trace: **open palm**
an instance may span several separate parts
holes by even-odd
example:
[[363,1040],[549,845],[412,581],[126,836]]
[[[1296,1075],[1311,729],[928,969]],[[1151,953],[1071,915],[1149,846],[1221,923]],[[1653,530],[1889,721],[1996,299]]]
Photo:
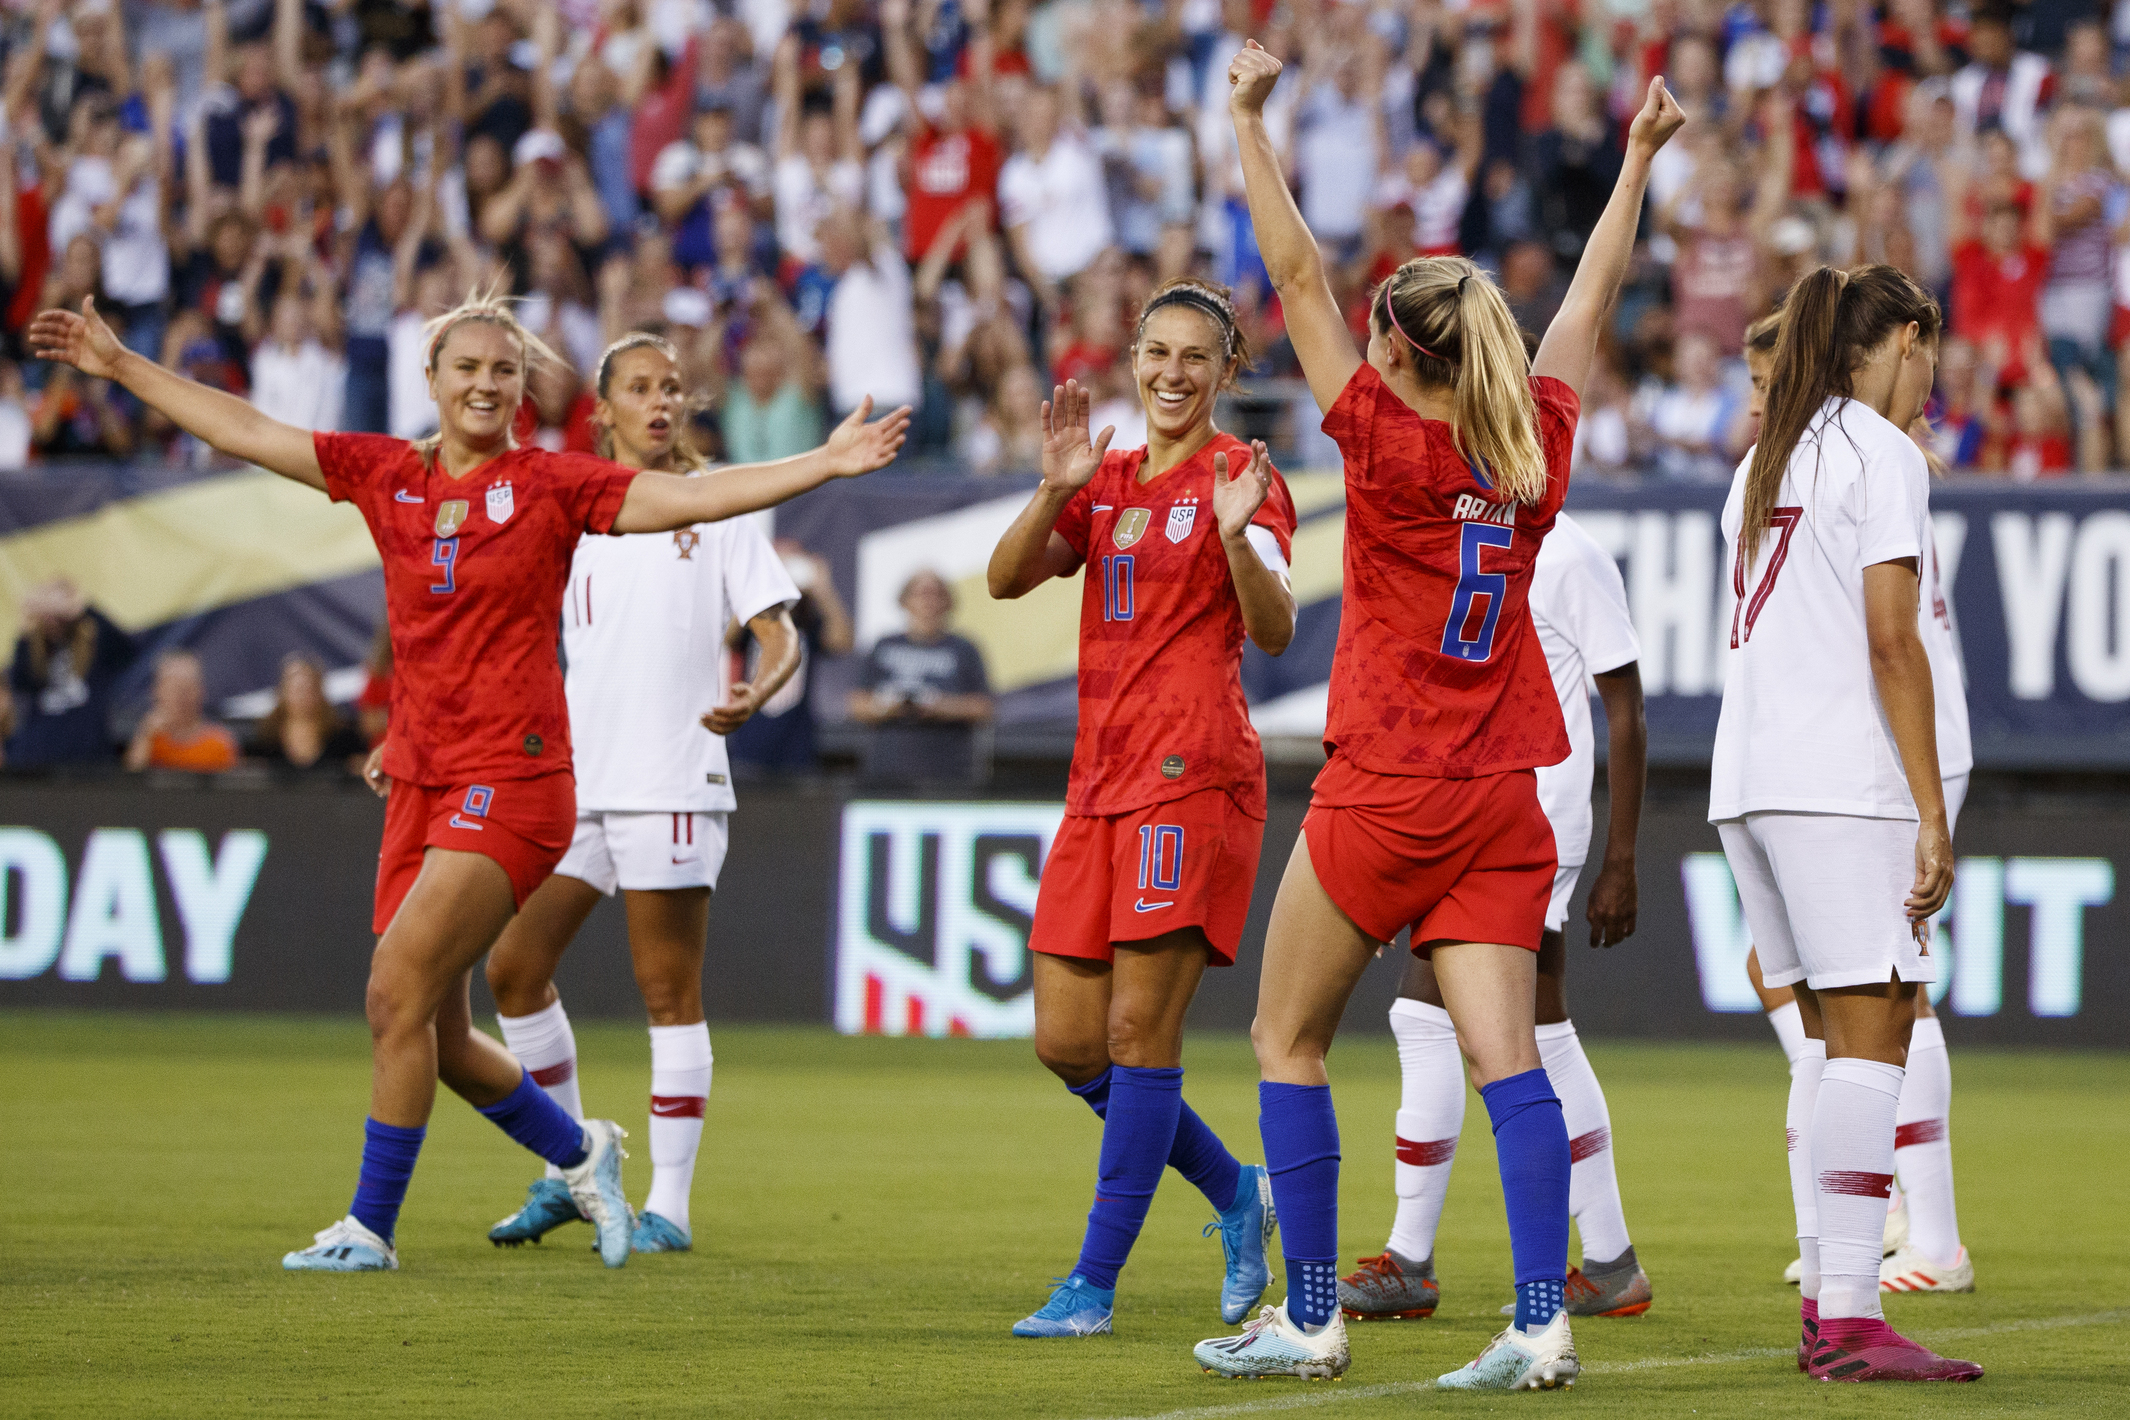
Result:
[[37,315],[28,331],[30,350],[39,358],[67,364],[94,378],[114,378],[125,348],[95,310],[93,297],[85,297],[80,314],[62,309],[47,310]]
[[909,406],[902,406],[875,423],[867,423],[874,405],[870,395],[832,433],[824,448],[831,467],[837,477],[850,477],[870,473],[892,462],[907,438],[913,412]]
[[1075,492],[1090,483],[1115,434],[1114,426],[1105,427],[1098,439],[1090,441],[1091,393],[1070,379],[1063,386],[1054,388],[1053,399],[1042,404],[1043,443],[1041,457],[1042,474],[1045,485],[1063,492]]
[[1218,452],[1214,457],[1213,508],[1222,539],[1241,538],[1270,493],[1271,469],[1267,447],[1262,441],[1252,441],[1252,458],[1245,468],[1231,475],[1229,455]]

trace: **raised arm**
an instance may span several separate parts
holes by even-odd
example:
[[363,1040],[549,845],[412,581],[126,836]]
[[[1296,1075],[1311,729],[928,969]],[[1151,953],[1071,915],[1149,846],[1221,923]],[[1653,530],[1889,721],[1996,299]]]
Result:
[[1867,638],[1872,674],[1919,817],[1915,882],[1904,907],[1916,933],[1928,932],[1928,919],[1944,904],[1953,883],[1954,865],[1935,735],[1934,689],[1929,661],[1918,632],[1919,580],[1917,559],[1907,558],[1866,566],[1863,576]]
[[1002,536],[987,566],[987,587],[994,600],[1017,599],[1051,578],[1069,575],[1080,566],[1080,558],[1063,536],[1054,531],[1059,516],[1073,497],[1092,480],[1116,430],[1106,427],[1097,440],[1088,438],[1092,395],[1070,379],[1041,408],[1044,436],[1041,456],[1042,482],[1026,506]]
[[174,424],[218,450],[324,492],[326,484],[316,456],[312,433],[267,417],[244,399],[191,381],[124,347],[96,312],[92,296],[84,299],[81,313],[57,309],[40,312],[29,329],[30,347],[36,357],[68,364],[90,377],[114,380]]
[[1615,302],[1631,257],[1653,156],[1685,121],[1685,116],[1659,75],[1650,81],[1645,100],[1630,129],[1627,154],[1611,196],[1586,245],[1563,303],[1546,331],[1532,366],[1532,375],[1559,379],[1581,394],[1595,356],[1598,335]]
[[1643,689],[1636,661],[1593,676],[1605,708],[1609,746],[1607,776],[1609,810],[1605,856],[1586,909],[1591,947],[1609,947],[1633,934],[1637,921],[1636,845],[1646,782],[1647,737]]
[[873,406],[869,395],[820,447],[805,454],[767,463],[726,468],[710,479],[651,472],[641,473],[634,479],[610,531],[619,534],[669,531],[696,523],[716,521],[772,507],[837,478],[860,476],[891,463],[907,436],[912,411],[905,405],[875,423],[865,422]]
[[1229,107],[1235,130],[1248,204],[1260,252],[1280,299],[1289,337],[1319,408],[1328,412],[1363,359],[1338,307],[1323,258],[1291,194],[1263,116],[1263,108],[1281,72],[1282,64],[1253,41],[1231,62]]

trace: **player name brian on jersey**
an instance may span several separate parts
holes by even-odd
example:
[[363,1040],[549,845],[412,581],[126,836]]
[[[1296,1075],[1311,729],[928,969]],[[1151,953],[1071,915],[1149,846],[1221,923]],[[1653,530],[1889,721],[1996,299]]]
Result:
[[1492,503],[1471,494],[1460,494],[1453,505],[1453,516],[1458,519],[1482,521],[1508,527],[1515,527],[1517,505]]

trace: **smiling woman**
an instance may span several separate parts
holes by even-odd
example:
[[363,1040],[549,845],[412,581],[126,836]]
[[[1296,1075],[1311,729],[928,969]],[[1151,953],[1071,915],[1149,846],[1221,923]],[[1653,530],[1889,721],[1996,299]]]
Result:
[[568,849],[577,812],[569,721],[555,643],[572,556],[584,533],[673,531],[770,506],[831,479],[867,473],[891,461],[906,435],[908,409],[867,425],[870,400],[819,449],[794,458],[701,479],[635,469],[601,459],[515,447],[511,433],[532,364],[553,357],[493,294],[477,295],[433,323],[427,363],[441,431],[419,445],[377,435],[317,434],[270,419],[244,400],[194,383],[124,348],[87,299],[80,312],[44,311],[29,330],[34,353],[120,384],[199,440],[360,508],[383,560],[396,673],[391,731],[365,772],[388,806],[372,924],[378,935],[366,1000],[374,1046],[373,1084],[360,1182],[349,1214],[283,1260],[289,1270],[381,1270],[399,1266],[392,1236],[440,1080],[562,1173],[576,1207],[597,1225],[601,1255],[610,1267],[627,1261],[631,1219],[620,1181],[620,1128],[607,1120],[579,1124],[536,1085],[513,1056],[471,1026],[468,972]]

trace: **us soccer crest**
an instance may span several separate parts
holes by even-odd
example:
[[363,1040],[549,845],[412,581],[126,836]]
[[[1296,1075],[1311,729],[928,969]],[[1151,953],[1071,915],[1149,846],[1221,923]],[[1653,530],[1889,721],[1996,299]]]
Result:
[[1120,517],[1113,531],[1112,538],[1114,546],[1121,550],[1130,548],[1144,535],[1150,520],[1150,511],[1142,507],[1135,507],[1126,510]]
[[512,486],[507,480],[490,487],[486,492],[486,512],[490,521],[499,525],[507,522],[514,513],[514,500]]
[[692,553],[700,543],[700,532],[693,528],[674,530],[673,538],[680,560],[692,560]]
[[466,521],[470,504],[465,500],[452,500],[441,503],[438,508],[435,521],[436,537],[447,538],[455,536]]
[[1181,544],[1193,531],[1198,504],[1194,501],[1176,503],[1169,510],[1165,531],[1166,538],[1173,544]]

